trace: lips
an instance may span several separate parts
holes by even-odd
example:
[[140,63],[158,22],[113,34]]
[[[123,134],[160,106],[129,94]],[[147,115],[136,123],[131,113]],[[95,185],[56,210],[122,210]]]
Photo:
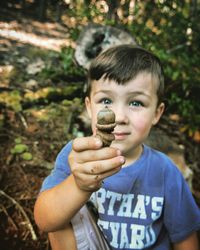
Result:
[[126,139],[129,134],[130,136],[130,133],[126,132],[115,132],[113,133],[115,137],[115,140],[122,140]]

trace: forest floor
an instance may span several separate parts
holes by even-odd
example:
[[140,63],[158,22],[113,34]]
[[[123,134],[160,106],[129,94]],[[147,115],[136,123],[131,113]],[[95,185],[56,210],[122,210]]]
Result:
[[[39,231],[33,220],[33,207],[43,180],[50,172],[53,167],[56,155],[65,143],[74,137],[84,132],[84,125],[79,117],[83,108],[81,102],[84,79],[75,76],[69,79],[49,78],[44,75],[44,69],[49,64],[57,66],[58,58],[56,53],[60,51],[62,46],[75,46],[69,35],[69,27],[55,22],[42,23],[15,13],[1,10],[0,31],[0,105],[1,110],[0,117],[0,228],[0,249],[7,250],[23,250],[27,249],[40,250],[50,249],[46,234]],[[184,158],[194,173],[193,183],[194,197],[200,206],[200,186],[199,143],[190,138],[179,129],[184,126],[179,119],[171,119],[165,116],[160,125],[177,143],[185,146]],[[60,90],[68,87],[67,101],[61,96],[51,96],[46,94],[52,86]],[[37,102],[29,101],[34,97]],[[10,102],[10,106],[4,104]],[[19,103],[24,103],[20,107]]]
[[[49,64],[58,66],[58,53],[63,46],[74,46],[73,41],[69,40],[69,28],[56,22],[47,22],[43,23],[33,19],[11,11],[1,10],[0,31],[0,121],[0,219],[0,249],[5,250],[24,249],[49,249],[47,235],[39,231],[34,222],[33,215],[33,207],[44,177],[48,175],[53,167],[56,155],[65,143],[78,133],[79,122],[76,122],[81,108],[79,101],[81,97],[80,91],[83,87],[83,83],[75,76],[69,79],[61,79],[55,80],[49,79],[44,68],[49,66]],[[68,97],[68,101],[63,102],[63,98],[59,94],[62,89],[69,92]],[[29,96],[26,103],[24,103],[25,96]],[[56,92],[52,93],[52,86]],[[23,103],[22,108],[19,103]]]

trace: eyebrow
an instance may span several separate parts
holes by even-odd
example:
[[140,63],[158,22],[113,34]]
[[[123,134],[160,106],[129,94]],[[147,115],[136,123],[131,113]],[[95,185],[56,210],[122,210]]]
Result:
[[135,91],[133,92],[129,92],[128,95],[133,96],[131,95],[136,96],[141,95],[149,97],[151,97],[151,95],[144,93],[146,92],[139,91]]
[[94,95],[99,93],[103,93],[108,94],[113,92],[109,90],[100,90],[95,92],[94,91]]
[[[151,97],[151,96],[141,91],[134,91],[132,92],[128,92],[128,96],[137,96],[141,95],[149,97]],[[95,95],[99,93],[112,94],[113,94],[113,92],[109,90],[101,90],[94,92],[94,96]]]

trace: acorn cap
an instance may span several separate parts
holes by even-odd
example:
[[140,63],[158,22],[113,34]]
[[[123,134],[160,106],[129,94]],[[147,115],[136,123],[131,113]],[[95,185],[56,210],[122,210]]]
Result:
[[101,125],[112,124],[110,123],[115,123],[115,114],[112,110],[107,107],[104,108],[98,112],[97,117],[97,123]]

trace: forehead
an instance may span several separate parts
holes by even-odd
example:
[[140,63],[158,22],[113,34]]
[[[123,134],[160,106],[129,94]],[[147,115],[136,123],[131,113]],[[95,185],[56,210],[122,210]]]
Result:
[[108,91],[115,93],[120,96],[121,95],[126,94],[132,92],[140,92],[145,94],[145,93],[149,95],[156,94],[158,89],[159,84],[158,77],[154,76],[150,73],[146,72],[143,72],[138,74],[135,78],[123,84],[120,84],[113,80],[106,79],[102,77],[98,80],[93,80],[91,84],[91,95],[94,95],[100,92],[104,92]]

